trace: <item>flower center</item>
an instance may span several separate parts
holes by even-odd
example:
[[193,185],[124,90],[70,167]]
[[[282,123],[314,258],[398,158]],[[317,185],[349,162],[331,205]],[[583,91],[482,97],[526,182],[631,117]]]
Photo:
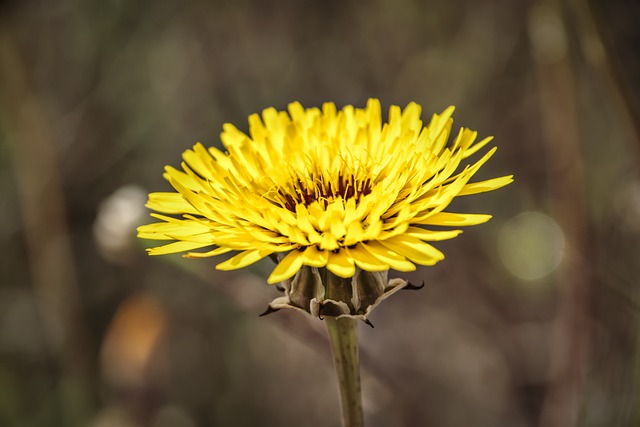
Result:
[[358,179],[351,174],[339,174],[336,178],[329,180],[323,175],[315,175],[315,174],[305,179],[297,178],[288,187],[282,187],[277,190],[278,200],[281,205],[292,212],[296,212],[296,205],[300,204],[308,206],[314,202],[319,201],[326,207],[328,203],[338,198],[346,199],[355,198],[357,203],[361,197],[370,194],[372,190],[372,183],[370,177],[363,180]]

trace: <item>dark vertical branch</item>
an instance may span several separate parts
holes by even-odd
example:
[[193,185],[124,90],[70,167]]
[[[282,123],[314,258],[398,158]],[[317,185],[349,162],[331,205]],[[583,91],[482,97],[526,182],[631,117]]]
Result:
[[589,228],[582,155],[580,147],[579,117],[573,67],[569,56],[570,44],[559,2],[542,0],[535,3],[530,13],[530,33],[534,52],[542,116],[543,133],[546,146],[549,183],[548,187],[552,212],[564,230],[567,246],[563,267],[559,275],[560,281],[559,297],[555,322],[555,334],[551,351],[550,382],[543,406],[540,425],[546,427],[563,427],[576,425],[580,408],[588,361],[588,354],[591,325],[590,305],[592,276],[589,266]]
[[[597,409],[603,419],[610,425],[638,424],[640,420],[640,335],[640,290],[637,285],[637,254],[630,249],[635,248],[637,239],[621,222],[620,208],[610,207],[604,211],[608,214],[608,221],[600,225],[598,250],[601,255],[597,260],[599,274],[594,291],[595,320],[601,327],[601,338],[593,344],[594,369],[591,375],[589,393],[605,406]],[[621,139],[625,152],[634,153],[636,166],[639,160],[640,134],[640,102],[637,77],[640,66],[640,58],[637,54],[637,41],[640,35],[637,25],[640,14],[640,5],[636,2],[609,2],[590,0],[577,0],[569,3],[576,18],[577,28],[583,55],[589,70],[607,89],[609,105],[622,128]],[[620,176],[620,184],[637,177]],[[610,198],[600,198],[605,205],[610,205]]]
[[[579,0],[572,3],[578,20],[581,39],[591,48],[591,52],[587,52],[586,57],[599,75],[610,87],[610,93],[619,113],[635,136],[634,140],[636,144],[640,143],[640,101],[637,89],[628,84],[630,79],[636,81],[639,59],[635,61],[636,67],[630,67],[625,74],[625,61],[621,61],[621,57],[640,58],[637,51],[630,50],[634,47],[625,49],[617,46],[616,41],[612,35],[611,20],[607,21],[603,16],[605,1]],[[624,2],[620,2],[611,8],[620,8],[619,14],[627,14],[633,21],[638,19],[639,6],[632,7],[633,2],[629,2],[625,11]]]
[[63,425],[80,425],[87,421],[92,403],[93,388],[88,382],[91,378],[91,354],[86,344],[87,336],[81,313],[81,304],[68,232],[61,178],[55,154],[52,128],[29,80],[29,70],[10,31],[9,23],[0,23],[0,68],[3,72],[0,81],[0,92],[3,98],[0,108],[1,124],[7,135],[18,187],[19,200],[33,288],[45,341],[60,377],[55,378],[62,400]]

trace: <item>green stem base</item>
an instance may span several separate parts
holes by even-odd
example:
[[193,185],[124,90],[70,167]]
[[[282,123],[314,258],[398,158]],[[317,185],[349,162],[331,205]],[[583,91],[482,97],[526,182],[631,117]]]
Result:
[[359,366],[357,334],[358,321],[354,319],[328,317],[324,318],[330,341],[339,382],[343,423],[343,427],[364,427],[363,420]]

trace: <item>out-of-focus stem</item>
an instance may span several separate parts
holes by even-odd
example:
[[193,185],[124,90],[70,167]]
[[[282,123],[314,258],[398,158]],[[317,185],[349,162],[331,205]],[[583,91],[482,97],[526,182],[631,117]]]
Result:
[[532,7],[529,18],[529,32],[536,64],[536,70],[540,95],[543,133],[548,155],[549,194],[551,199],[551,211],[562,227],[567,241],[565,260],[560,275],[560,287],[555,323],[555,334],[550,356],[550,379],[540,418],[540,427],[560,427],[576,425],[584,395],[586,373],[589,360],[589,343],[591,331],[591,304],[592,280],[590,266],[585,260],[589,259],[590,240],[583,165],[578,123],[579,115],[575,85],[575,72],[570,59],[571,44],[561,2],[557,0],[538,0]]
[[84,424],[93,410],[94,399],[91,381],[92,367],[88,352],[87,337],[67,226],[62,183],[49,121],[29,77],[29,69],[22,56],[8,24],[9,20],[0,20],[0,68],[4,73],[0,83],[0,93],[4,94],[0,107],[0,127],[7,135],[8,146],[13,160],[25,238],[28,250],[28,261],[32,274],[33,290],[47,350],[60,373],[55,380],[59,387],[61,422],[66,425],[77,425]]

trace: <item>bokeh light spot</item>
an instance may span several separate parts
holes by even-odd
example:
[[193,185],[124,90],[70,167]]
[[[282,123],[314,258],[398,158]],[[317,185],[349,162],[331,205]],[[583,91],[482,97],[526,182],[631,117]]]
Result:
[[565,250],[565,238],[562,230],[555,220],[548,216],[538,212],[524,212],[512,218],[505,224],[500,232],[498,243],[498,249],[501,260],[507,269],[516,277],[526,280],[536,280],[544,277],[556,269],[563,259]]

